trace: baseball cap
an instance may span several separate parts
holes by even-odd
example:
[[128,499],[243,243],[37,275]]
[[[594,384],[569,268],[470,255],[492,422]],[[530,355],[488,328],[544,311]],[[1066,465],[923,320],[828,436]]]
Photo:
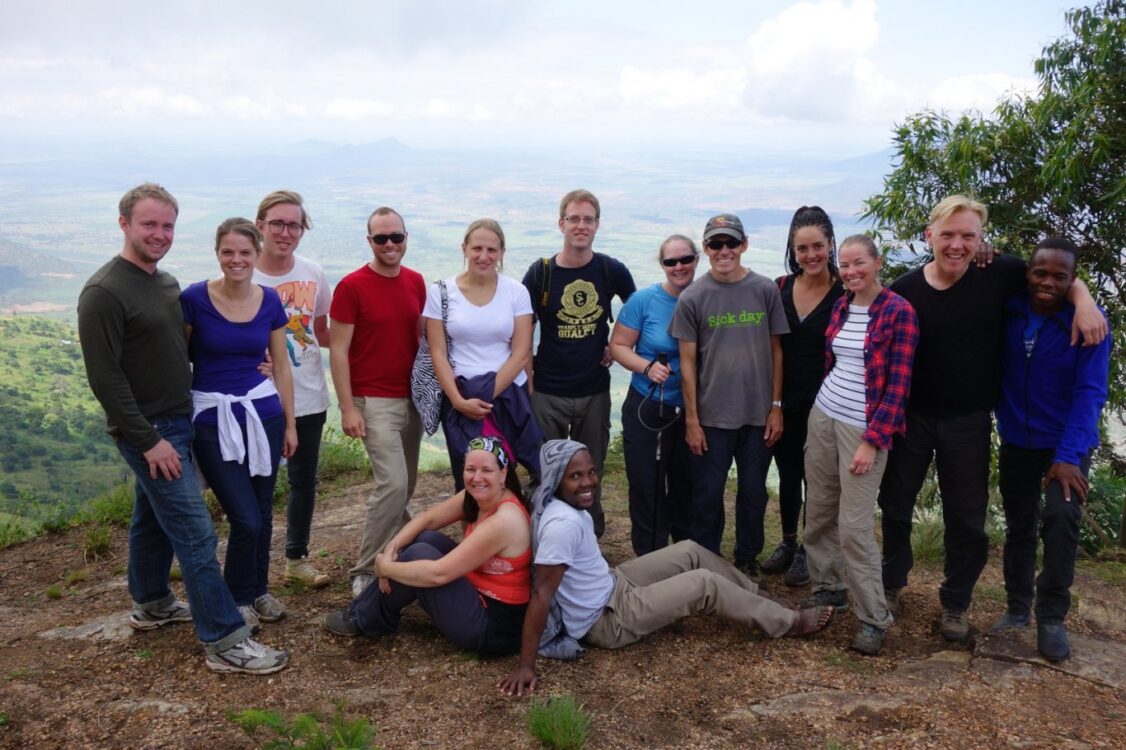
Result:
[[705,227],[703,238],[705,242],[711,238],[718,235],[723,235],[730,236],[741,241],[745,239],[745,235],[742,223],[738,216],[731,214],[720,214],[709,219]]

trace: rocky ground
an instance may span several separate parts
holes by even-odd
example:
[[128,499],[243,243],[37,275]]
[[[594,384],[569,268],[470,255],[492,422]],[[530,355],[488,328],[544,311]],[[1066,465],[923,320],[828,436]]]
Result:
[[[253,706],[292,715],[308,711],[331,713],[336,702],[345,700],[347,715],[365,717],[378,727],[377,743],[384,748],[539,747],[525,727],[526,699],[508,699],[495,688],[496,679],[515,665],[515,657],[480,661],[443,642],[417,609],[410,611],[399,634],[377,641],[336,638],[321,627],[324,614],[347,603],[346,572],[358,538],[360,513],[368,487],[363,484],[329,490],[320,500],[314,527],[317,565],[334,576],[334,584],[318,592],[282,587],[280,560],[274,565],[275,593],[290,610],[287,620],[263,627],[261,641],[292,651],[292,667],[271,677],[213,674],[204,668],[202,650],[188,625],[135,634],[128,628],[124,530],[114,530],[112,552],[102,560],[84,559],[84,530],[43,538],[0,551],[0,747],[254,748],[269,736],[246,737],[227,714]],[[1074,658],[1056,668],[1035,657],[1034,632],[973,638],[966,644],[947,644],[936,634],[938,569],[917,569],[883,655],[866,659],[847,650],[856,622],[847,614],[814,639],[772,641],[699,615],[619,652],[593,650],[579,663],[541,662],[541,695],[573,694],[592,716],[590,748],[868,748],[1060,748],[1121,747],[1126,737],[1126,598],[1121,563],[1082,564],[1075,586],[1078,600],[1071,618]],[[999,556],[994,554],[978,589],[971,619],[975,629],[985,630],[1003,609]],[[629,558],[628,525],[620,488],[609,482],[610,526],[602,545],[612,564]],[[447,476],[423,476],[413,504],[419,508],[445,496]],[[285,521],[283,511],[276,515],[274,550],[280,559]],[[804,595],[768,578],[770,592],[794,598]]]

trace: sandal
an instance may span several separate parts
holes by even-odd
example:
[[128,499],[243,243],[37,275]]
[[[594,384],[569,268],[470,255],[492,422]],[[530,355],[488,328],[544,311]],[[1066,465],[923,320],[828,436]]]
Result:
[[785,636],[790,637],[799,637],[811,635],[827,627],[833,619],[836,609],[835,607],[827,605],[794,609],[797,617]]

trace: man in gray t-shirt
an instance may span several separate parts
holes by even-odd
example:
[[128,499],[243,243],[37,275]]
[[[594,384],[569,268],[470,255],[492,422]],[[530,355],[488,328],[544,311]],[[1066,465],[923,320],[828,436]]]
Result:
[[693,459],[693,540],[718,555],[725,521],[723,498],[727,475],[733,460],[737,469],[735,565],[752,578],[758,575],[757,557],[763,546],[763,520],[767,499],[766,482],[771,446],[781,436],[782,335],[789,332],[778,289],[770,280],[743,267],[739,261],[748,243],[739,217],[726,213],[709,219],[702,240],[712,268],[681,294],[668,332],[679,340],[686,419],[686,437]]

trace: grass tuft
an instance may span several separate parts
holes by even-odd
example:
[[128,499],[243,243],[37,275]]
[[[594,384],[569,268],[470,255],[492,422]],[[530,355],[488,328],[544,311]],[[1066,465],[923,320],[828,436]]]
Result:
[[280,713],[263,709],[251,708],[229,715],[230,720],[240,727],[248,737],[257,742],[255,735],[262,731],[272,734],[277,738],[261,744],[262,746],[280,750],[295,750],[299,748],[316,748],[320,750],[378,750],[374,744],[375,730],[363,716],[350,720],[344,717],[345,702],[337,702],[333,716],[325,719],[315,714],[304,713],[298,714],[288,721]]
[[109,555],[112,544],[111,530],[109,526],[103,523],[96,523],[87,527],[84,545],[84,557],[87,561],[103,559]]
[[572,695],[551,697],[547,702],[532,702],[526,714],[529,732],[546,746],[555,750],[578,750],[586,745],[591,719],[577,702]]
[[66,574],[65,579],[70,586],[83,581],[88,577],[88,571],[85,569],[77,569],[79,570],[70,571]]
[[46,590],[45,593],[48,599],[55,600],[62,598],[63,592],[60,586],[56,585],[49,585]]

